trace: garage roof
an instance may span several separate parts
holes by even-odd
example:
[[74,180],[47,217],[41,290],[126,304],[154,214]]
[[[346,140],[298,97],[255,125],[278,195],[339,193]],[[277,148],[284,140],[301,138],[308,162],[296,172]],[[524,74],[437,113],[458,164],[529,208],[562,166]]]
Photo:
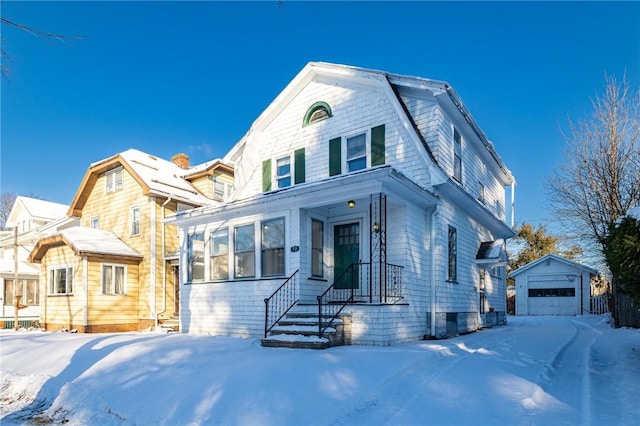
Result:
[[597,274],[597,270],[579,263],[562,257],[554,254],[548,254],[515,270],[509,273],[509,277],[514,277],[540,264],[549,259],[557,261],[581,270],[587,271],[591,274]]

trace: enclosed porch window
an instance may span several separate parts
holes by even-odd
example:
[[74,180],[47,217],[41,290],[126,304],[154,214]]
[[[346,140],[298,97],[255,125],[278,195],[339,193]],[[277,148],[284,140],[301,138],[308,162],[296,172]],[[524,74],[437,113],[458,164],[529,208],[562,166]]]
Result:
[[285,244],[285,225],[284,218],[279,218],[262,222],[262,272],[262,276],[273,276],[284,275],[285,267],[285,256],[284,252]]

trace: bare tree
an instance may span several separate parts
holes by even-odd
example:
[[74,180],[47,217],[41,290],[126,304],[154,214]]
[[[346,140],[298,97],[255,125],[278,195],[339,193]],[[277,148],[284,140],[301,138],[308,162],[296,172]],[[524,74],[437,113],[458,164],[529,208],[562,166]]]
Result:
[[640,91],[631,91],[625,76],[620,84],[614,77],[605,77],[605,91],[603,96],[597,96],[592,102],[593,112],[590,118],[575,123],[569,119],[569,134],[563,134],[566,144],[566,156],[546,185],[552,206],[560,221],[565,225],[572,235],[579,238],[585,243],[594,245],[601,253],[609,228],[632,207],[640,204]]
[[9,192],[0,194],[0,230],[6,230],[6,221],[8,218],[17,197],[14,193]]
[[545,225],[540,225],[536,228],[533,224],[523,223],[515,229],[516,233],[515,237],[509,240],[508,246],[509,258],[509,270],[512,271],[528,264],[548,254],[555,254],[570,260],[576,261],[578,256],[582,255],[582,249],[575,245],[565,248],[561,243],[561,238],[548,232]]
[[[8,26],[17,28],[30,34],[38,38],[42,38],[50,42],[54,41],[65,42],[69,39],[80,39],[84,38],[83,36],[58,34],[56,33],[39,30],[6,18],[0,17],[0,23]],[[7,78],[9,71],[9,67],[7,63],[11,58],[10,56],[3,46],[4,40],[0,40],[0,55],[2,59],[2,64],[0,67],[0,71],[3,77]]]

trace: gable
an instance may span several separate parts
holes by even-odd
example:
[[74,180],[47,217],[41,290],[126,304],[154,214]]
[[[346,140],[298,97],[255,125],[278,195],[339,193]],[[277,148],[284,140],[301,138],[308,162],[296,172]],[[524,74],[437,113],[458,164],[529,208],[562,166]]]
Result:
[[17,196],[11,210],[6,222],[6,226],[12,228],[24,222],[28,223],[30,228],[34,228],[54,220],[64,217],[68,206],[61,204],[24,196]]
[[[145,196],[155,196],[163,198],[171,198],[177,201],[193,206],[201,206],[209,203],[208,199],[200,193],[198,189],[182,177],[186,172],[170,162],[134,149],[130,149],[107,159],[90,165],[69,208],[69,215],[78,217],[82,216],[82,211],[92,193],[97,190],[99,194],[105,193],[105,178],[108,173],[115,170],[122,169],[123,173],[130,177],[136,191]],[[127,188],[130,192],[133,188]]]
[[[291,181],[297,183],[317,181],[349,172],[347,165],[348,158],[347,147],[349,138],[360,137],[364,139],[367,168],[389,164],[422,185],[427,186],[430,180],[430,167],[433,163],[413,130],[393,92],[386,81],[378,81],[374,84],[346,79],[317,76],[304,84],[296,94],[288,97],[286,105],[279,105],[276,111],[269,111],[268,120],[257,120],[261,131],[250,131],[240,145],[235,147],[226,159],[234,161],[235,171],[236,197],[243,198],[263,192],[280,189],[276,180],[278,173],[278,161],[283,160],[290,169]],[[331,108],[331,116],[311,123],[306,122],[309,109],[320,103],[325,104]]]
[[96,194],[105,194],[105,173],[120,168],[129,176],[131,176],[136,186],[136,191],[148,192],[148,187],[145,187],[144,183],[131,168],[129,164],[123,160],[119,153],[117,155],[101,162],[92,164],[87,170],[70,206],[68,213],[70,216],[81,217],[83,208],[94,191],[101,191]]
[[62,230],[58,234],[39,240],[29,256],[29,262],[35,263],[39,263],[44,257],[49,250],[55,247],[66,246],[71,249],[76,256],[84,256],[117,258],[140,261],[143,256],[138,252],[126,244],[111,232],[78,226]]
[[549,269],[550,267],[561,268],[568,268],[580,271],[584,271],[593,275],[597,273],[596,269],[578,263],[553,254],[548,254],[528,264],[521,267],[514,271],[510,272],[509,276],[514,278],[521,274],[526,273],[535,272],[544,269]]

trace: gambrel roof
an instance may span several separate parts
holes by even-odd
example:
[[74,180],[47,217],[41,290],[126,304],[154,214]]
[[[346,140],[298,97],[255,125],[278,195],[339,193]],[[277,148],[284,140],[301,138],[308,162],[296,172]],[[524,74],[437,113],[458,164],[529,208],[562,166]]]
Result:
[[132,260],[140,260],[144,257],[137,251],[130,247],[111,232],[92,228],[76,226],[71,228],[65,229],[52,236],[39,240],[29,256],[29,262],[40,262],[48,250],[53,247],[65,245],[71,248],[76,256],[98,256],[115,257]]
[[[427,92],[437,100],[446,109],[457,112],[467,123],[483,145],[485,150],[492,162],[488,165],[498,170],[503,184],[507,185],[515,183],[513,175],[500,158],[492,144],[476,123],[460,98],[449,84],[445,82],[418,77],[407,76],[380,71],[344,65],[319,62],[309,62],[264,111],[255,121],[249,130],[224,158],[224,162],[232,164],[242,152],[247,141],[253,132],[261,132],[291,101],[308,83],[317,78],[324,78],[348,81],[358,84],[376,87],[386,93],[403,125],[416,144],[421,145],[425,156],[429,158],[436,167],[440,167],[419,129],[416,125],[415,120],[404,103],[398,91],[405,90],[421,92]],[[446,174],[442,174],[441,179],[447,180]]]
[[172,162],[154,156],[134,149],[130,149],[90,165],[67,213],[71,216],[80,216],[85,203],[100,175],[110,170],[121,166],[126,169],[141,187],[143,195],[150,196],[157,196],[163,198],[171,198],[176,201],[193,206],[199,206],[211,204],[212,201],[199,192],[192,184],[183,177],[190,169],[182,169]]

